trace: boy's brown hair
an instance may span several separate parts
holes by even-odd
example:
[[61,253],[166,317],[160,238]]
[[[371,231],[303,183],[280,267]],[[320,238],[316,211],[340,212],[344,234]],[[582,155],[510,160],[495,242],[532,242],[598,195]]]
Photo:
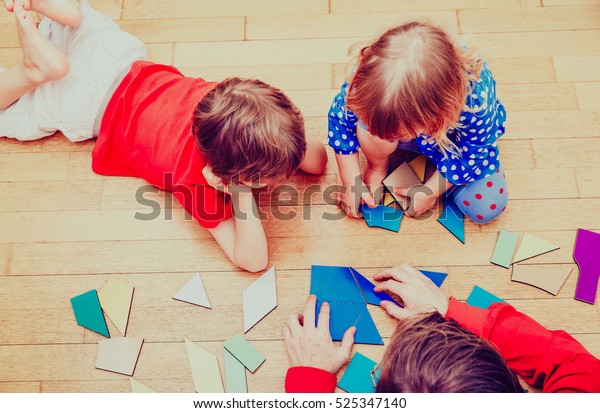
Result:
[[401,321],[391,338],[380,366],[381,375],[376,386],[376,392],[393,392],[402,393],[421,392],[454,393],[478,392],[485,393],[519,392],[523,391],[518,379],[495,348],[488,341],[473,334],[464,329],[456,322],[446,320],[439,312],[419,314]]
[[200,101],[195,110],[192,125],[192,130],[204,160],[212,169],[214,174],[227,183],[234,181],[252,181],[258,179],[278,179],[290,177],[297,169],[304,156],[306,149],[306,141],[302,115],[298,109],[283,92],[259,80],[251,79],[229,78],[220,83]]

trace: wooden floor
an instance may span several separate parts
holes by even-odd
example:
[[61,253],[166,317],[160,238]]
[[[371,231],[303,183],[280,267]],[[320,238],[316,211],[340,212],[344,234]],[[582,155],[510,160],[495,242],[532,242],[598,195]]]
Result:
[[[510,271],[489,263],[499,229],[532,233],[561,245],[560,250],[529,261],[550,266],[574,266],[572,255],[576,228],[600,229],[600,0],[400,0],[220,0],[93,0],[92,4],[146,42],[152,60],[177,66],[186,74],[217,81],[229,76],[257,77],[284,89],[305,113],[308,138],[325,142],[327,109],[343,78],[349,45],[367,41],[387,27],[411,18],[431,18],[486,54],[498,83],[498,95],[508,109],[507,133],[500,141],[511,201],[505,215],[487,226],[466,223],[466,245],[461,244],[433,219],[418,221],[405,219],[399,234],[369,228],[359,220],[324,221],[321,216],[336,209],[324,203],[322,196],[301,197],[308,185],[328,185],[338,181],[332,156],[325,177],[295,176],[292,181],[300,193],[298,204],[280,209],[297,213],[293,220],[276,220],[268,193],[261,193],[271,263],[277,270],[279,307],[245,335],[268,359],[255,374],[248,374],[248,387],[251,392],[280,392],[288,363],[280,331],[287,313],[300,309],[309,290],[310,264],[352,265],[368,277],[383,268],[407,262],[418,267],[449,272],[444,289],[463,301],[475,283],[504,299],[551,329],[566,329],[594,354],[600,357],[600,307],[573,300],[578,270],[574,270],[557,297],[510,280]],[[62,135],[27,144],[0,138],[0,392],[129,392],[129,377],[94,369],[99,336],[77,325],[68,299],[91,289],[100,289],[109,278],[126,281],[136,286],[127,335],[146,339],[133,377],[159,392],[192,392],[194,388],[183,340],[190,339],[217,355],[222,364],[222,342],[242,330],[242,291],[257,277],[234,268],[205,230],[183,217],[182,209],[163,193],[154,197],[167,208],[159,219],[147,222],[134,219],[135,211],[148,212],[148,208],[135,203],[135,191],[145,183],[137,179],[99,177],[90,170],[90,152],[94,143],[70,144]],[[171,295],[197,270],[202,274],[213,308],[209,310],[172,300]],[[7,67],[19,61],[20,53],[11,14],[0,12],[0,64]],[[387,342],[395,323],[376,307],[371,312]],[[379,361],[384,348],[377,346],[355,346],[363,353]],[[120,335],[109,321],[112,336]],[[173,211],[173,221],[164,218]]]

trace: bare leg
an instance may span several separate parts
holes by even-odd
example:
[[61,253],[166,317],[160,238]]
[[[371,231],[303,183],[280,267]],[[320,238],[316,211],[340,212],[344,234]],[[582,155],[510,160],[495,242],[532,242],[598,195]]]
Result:
[[53,46],[50,42],[39,33],[36,26],[28,12],[24,9],[22,0],[15,0],[13,5],[19,39],[23,54],[23,61],[7,71],[0,73],[0,109],[5,109],[28,92],[45,83],[63,78],[69,72],[69,65],[67,57]]
[[25,9],[34,11],[66,26],[73,26],[79,24],[82,18],[79,0],[4,0],[6,11],[13,12],[17,3],[22,3]]

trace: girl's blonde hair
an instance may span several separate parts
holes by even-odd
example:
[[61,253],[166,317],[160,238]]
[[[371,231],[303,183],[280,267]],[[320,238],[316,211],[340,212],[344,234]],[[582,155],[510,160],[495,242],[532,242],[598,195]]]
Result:
[[361,49],[358,58],[358,64],[349,86],[347,105],[369,128],[370,133],[384,139],[393,140],[408,134],[412,137],[422,133],[432,136],[438,146],[443,150],[452,150],[455,146],[446,134],[449,128],[458,125],[459,117],[464,107],[469,90],[469,81],[478,80],[482,62],[473,52],[455,45],[448,34],[439,27],[423,22],[409,22],[388,30],[373,43]]

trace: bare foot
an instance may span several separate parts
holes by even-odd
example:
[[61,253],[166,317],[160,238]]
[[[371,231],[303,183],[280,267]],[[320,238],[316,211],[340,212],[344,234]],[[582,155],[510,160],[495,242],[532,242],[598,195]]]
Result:
[[[76,26],[81,22],[82,17],[79,0],[24,0],[31,3],[31,10],[35,11],[53,20],[66,26]],[[27,4],[24,8],[28,9]],[[16,0],[7,0],[11,2]]]
[[30,80],[32,84],[39,85],[46,82],[59,80],[65,76],[69,70],[69,63],[66,55],[57,49],[45,38],[39,33],[35,24],[32,18],[24,8],[21,0],[15,0],[14,7],[15,18],[18,31],[18,35],[23,54],[23,65],[26,76]]
[[5,9],[9,12],[13,12],[14,10],[14,1],[12,0],[4,0],[4,5]]

